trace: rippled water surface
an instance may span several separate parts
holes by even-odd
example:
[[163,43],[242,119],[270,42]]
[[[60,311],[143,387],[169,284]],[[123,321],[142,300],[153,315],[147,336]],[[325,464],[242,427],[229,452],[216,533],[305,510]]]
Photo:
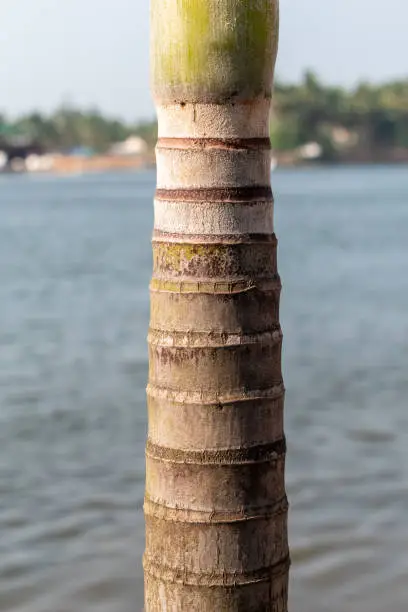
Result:
[[[142,608],[144,449],[146,422],[144,390],[147,376],[146,345],[154,173],[132,175],[59,178],[0,177],[0,612],[136,612]],[[287,478],[291,506],[290,529],[293,562],[290,612],[405,612],[408,608],[408,410],[408,172],[406,168],[343,169],[278,171],[273,174],[280,267],[283,279],[282,318],[285,335],[284,366],[287,389],[286,425],[289,447]]]

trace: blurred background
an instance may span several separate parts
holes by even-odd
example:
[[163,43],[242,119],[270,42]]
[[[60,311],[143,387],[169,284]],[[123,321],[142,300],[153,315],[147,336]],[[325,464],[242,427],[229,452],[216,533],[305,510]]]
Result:
[[[155,172],[153,150],[157,129],[148,83],[148,0],[69,0],[17,0],[0,5],[0,411],[0,612],[127,612],[143,608],[141,557],[144,545],[143,502],[146,423],[145,390],[147,367],[148,284],[151,271],[150,243]],[[408,535],[407,379],[408,359],[408,76],[405,53],[408,7],[400,0],[343,0],[342,4],[323,0],[284,0],[271,132],[274,149],[272,182],[275,194],[280,273],[284,283],[281,313],[285,337],[286,427],[289,446],[287,482],[291,505],[290,536],[292,551],[291,612],[403,612],[407,609]]]

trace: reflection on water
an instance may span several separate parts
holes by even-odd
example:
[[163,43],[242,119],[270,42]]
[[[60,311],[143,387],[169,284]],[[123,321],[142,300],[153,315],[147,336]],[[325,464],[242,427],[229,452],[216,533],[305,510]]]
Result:
[[[144,442],[146,430],[144,390],[147,375],[146,338],[154,174],[82,177],[62,179],[1,178],[0,183],[0,518],[0,612],[127,612],[141,609],[143,602],[141,558],[143,539]],[[408,173],[402,168],[312,170],[274,172],[277,230],[280,240],[280,269],[284,282],[282,317],[285,335],[286,424],[289,446],[287,481],[291,503],[290,530],[292,549],[292,612],[404,612],[408,600],[407,571],[408,524],[404,516],[408,501],[407,475],[408,317]]]

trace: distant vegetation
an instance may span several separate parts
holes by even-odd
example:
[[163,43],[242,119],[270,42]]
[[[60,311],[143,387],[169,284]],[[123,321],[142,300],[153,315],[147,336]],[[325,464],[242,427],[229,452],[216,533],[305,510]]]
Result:
[[157,136],[157,126],[155,121],[149,122],[142,122],[135,125],[129,124],[119,120],[105,117],[97,110],[83,111],[66,107],[58,110],[49,117],[37,112],[26,115],[13,122],[8,122],[5,117],[0,116],[0,139],[13,137],[24,136],[39,143],[49,151],[68,151],[78,147],[83,147],[98,152],[104,152],[114,143],[122,141],[132,135],[138,135],[144,139],[149,146],[153,147]]
[[363,156],[391,149],[408,149],[408,80],[378,85],[362,83],[350,91],[337,87],[324,86],[313,73],[307,72],[301,85],[288,85],[277,82],[274,95],[274,106],[275,116],[271,124],[271,139],[276,150],[290,150],[313,140],[322,146],[324,158],[332,159],[353,154]]
[[[274,148],[283,153],[295,150],[308,142],[318,142],[323,152],[323,159],[336,161],[350,157],[368,157],[393,152],[394,157],[408,152],[408,80],[379,85],[362,83],[352,90],[323,85],[313,73],[307,72],[299,85],[276,82],[274,96],[274,113],[271,123],[271,135]],[[157,126],[155,122],[148,122],[131,125],[119,120],[106,118],[95,110],[85,112],[69,108],[61,108],[49,117],[35,112],[10,123],[0,115],[0,138],[7,133],[20,133],[37,140],[49,150],[67,150],[81,146],[100,152],[106,150],[110,144],[123,140],[131,135],[138,135],[145,139],[149,146],[153,148],[157,135]]]

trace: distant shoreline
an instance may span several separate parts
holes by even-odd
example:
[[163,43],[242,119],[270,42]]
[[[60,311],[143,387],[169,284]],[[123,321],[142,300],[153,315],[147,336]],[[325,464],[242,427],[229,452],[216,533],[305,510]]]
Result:
[[[132,172],[156,168],[154,153],[146,155],[128,156],[99,155],[90,157],[72,156],[55,156],[46,170],[30,171],[26,169],[15,171],[9,168],[0,171],[0,175],[56,175],[63,176],[68,175],[93,174],[119,172]],[[401,166],[408,165],[408,159],[377,159],[371,160],[363,159],[323,160],[301,160],[275,155],[276,165],[274,164],[270,171],[297,168],[307,170],[341,167],[358,167],[365,166],[369,167],[382,166]]]

